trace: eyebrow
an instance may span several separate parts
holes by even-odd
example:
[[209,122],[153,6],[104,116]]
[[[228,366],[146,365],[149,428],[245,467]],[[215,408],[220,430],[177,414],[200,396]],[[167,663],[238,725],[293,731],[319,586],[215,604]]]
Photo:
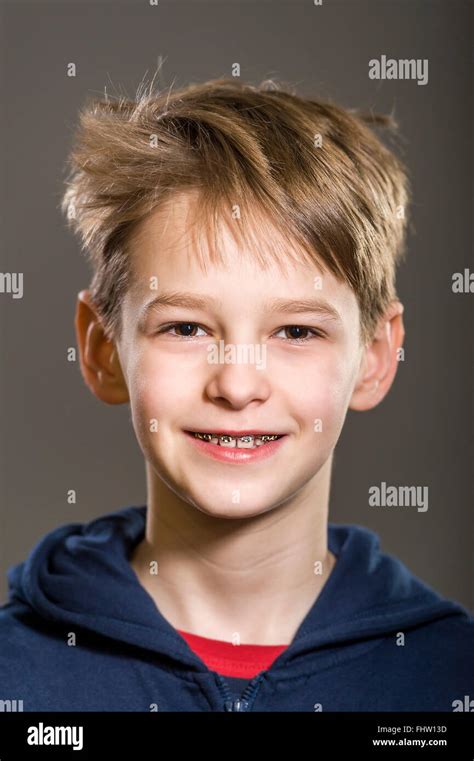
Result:
[[[163,292],[154,298],[143,307],[140,318],[144,320],[150,312],[160,311],[170,306],[204,310],[210,306],[217,308],[223,308],[223,300],[210,296],[201,296],[195,293],[180,291]],[[317,298],[311,299],[296,299],[292,300],[281,298],[275,298],[263,303],[262,310],[271,314],[282,313],[315,314],[342,323],[342,318],[336,308],[324,299]]]

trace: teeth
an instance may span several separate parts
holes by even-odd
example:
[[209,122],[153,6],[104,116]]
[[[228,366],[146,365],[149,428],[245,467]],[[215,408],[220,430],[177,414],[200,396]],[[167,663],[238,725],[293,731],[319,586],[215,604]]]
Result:
[[257,436],[251,435],[244,435],[240,437],[235,437],[228,435],[223,435],[219,436],[212,434],[196,432],[193,435],[197,438],[225,447],[232,448],[254,448],[265,444],[281,437],[277,435],[265,434]]

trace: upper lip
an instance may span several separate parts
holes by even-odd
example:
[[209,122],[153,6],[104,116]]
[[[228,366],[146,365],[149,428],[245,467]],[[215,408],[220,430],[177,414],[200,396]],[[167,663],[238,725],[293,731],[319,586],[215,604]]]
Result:
[[231,429],[198,429],[188,432],[197,432],[213,434],[221,436],[222,435],[229,435],[235,437],[240,437],[246,435],[262,435],[266,434],[275,435],[285,435],[285,434],[277,432],[267,428],[268,429],[247,429],[239,431]]

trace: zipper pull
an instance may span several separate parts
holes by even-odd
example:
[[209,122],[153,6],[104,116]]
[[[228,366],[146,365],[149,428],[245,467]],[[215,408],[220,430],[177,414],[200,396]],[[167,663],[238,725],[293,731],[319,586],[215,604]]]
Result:
[[226,712],[241,711],[247,711],[249,706],[249,701],[240,698],[236,700],[226,700],[224,704],[225,710]]

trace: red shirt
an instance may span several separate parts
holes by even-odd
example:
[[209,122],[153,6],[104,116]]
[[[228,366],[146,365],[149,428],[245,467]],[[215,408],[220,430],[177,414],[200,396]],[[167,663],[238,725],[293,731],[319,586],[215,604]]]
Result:
[[210,669],[225,676],[251,679],[261,671],[268,669],[274,660],[286,649],[289,645],[256,645],[244,644],[236,645],[230,642],[207,638],[180,630],[176,630],[185,639],[190,647],[204,662]]

